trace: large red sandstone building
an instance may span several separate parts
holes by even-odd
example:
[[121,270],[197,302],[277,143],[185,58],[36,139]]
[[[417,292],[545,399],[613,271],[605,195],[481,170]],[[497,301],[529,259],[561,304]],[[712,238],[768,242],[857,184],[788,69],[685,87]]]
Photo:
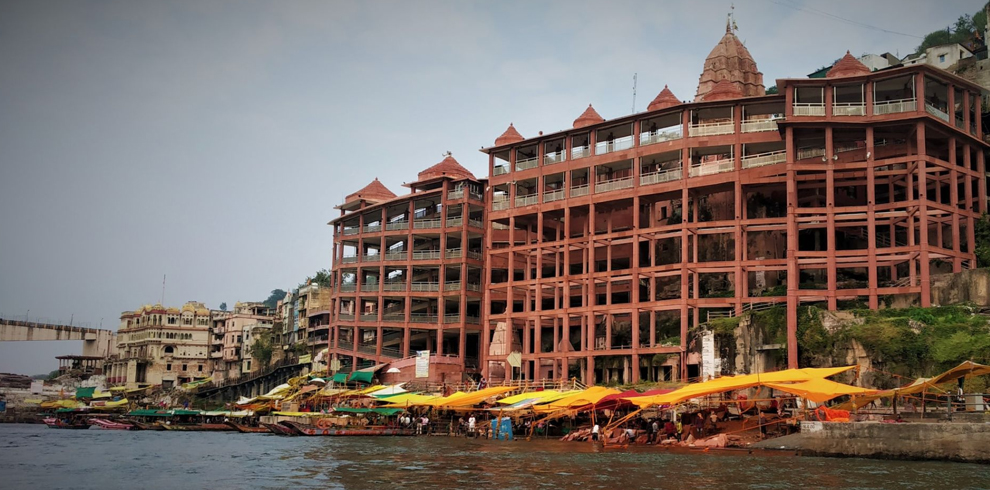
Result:
[[778,94],[766,95],[761,72],[743,44],[729,29],[705,61],[694,102],[683,103],[665,87],[644,112],[605,121],[590,105],[568,130],[526,139],[511,126],[487,150],[490,180],[476,179],[450,158],[421,174],[408,196],[396,197],[377,182],[348,197],[335,225],[335,298],[331,354],[364,366],[403,357],[422,348],[452,359],[455,366],[496,379],[510,375],[509,353],[521,352],[521,367],[514,375],[532,379],[576,377],[589,383],[698,376],[698,360],[689,331],[713,316],[739,314],[760,304],[787,304],[787,365],[797,367],[796,314],[800,304],[821,303],[834,310],[848,300],[876,307],[888,297],[907,298],[928,306],[930,274],[975,267],[974,221],[987,207],[980,87],[925,64],[872,72],[848,53],[821,79],[777,79]]

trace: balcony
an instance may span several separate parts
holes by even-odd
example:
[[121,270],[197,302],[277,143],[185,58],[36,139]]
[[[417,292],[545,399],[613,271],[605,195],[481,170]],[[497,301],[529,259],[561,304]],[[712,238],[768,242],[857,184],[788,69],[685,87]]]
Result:
[[348,235],[355,235],[359,233],[360,229],[357,227],[353,227],[349,228],[345,227],[343,230],[343,235],[347,236]]
[[492,210],[504,210],[509,208],[509,200],[508,196],[494,196],[492,204]]
[[445,259],[454,259],[462,257],[462,251],[459,247],[454,249],[446,249],[444,255]]
[[407,251],[393,251],[391,252],[386,252],[384,255],[384,261],[393,261],[406,260],[407,256]]
[[361,291],[364,292],[378,292],[379,288],[377,283],[373,284],[362,284],[361,287]]
[[683,137],[683,130],[681,126],[674,126],[668,128],[660,129],[650,132],[644,132],[640,134],[640,145],[642,146],[680,139]]
[[380,255],[376,254],[374,255],[363,255],[362,258],[362,262],[379,262],[381,258]]
[[570,196],[575,197],[585,196],[589,194],[590,185],[585,184],[571,187]]
[[342,292],[352,292],[356,291],[356,284],[354,283],[346,283],[339,286],[339,290]]
[[477,283],[470,283],[470,282],[466,284],[466,289],[469,291],[480,292],[481,288],[481,284]]
[[435,260],[441,258],[441,250],[421,250],[419,251],[412,251],[412,260]]
[[641,185],[648,185],[679,180],[683,178],[682,167],[674,168],[641,175],[640,182]]
[[537,167],[538,163],[538,157],[532,157],[521,160],[516,160],[516,170],[519,171],[525,170]]
[[793,103],[793,116],[825,116],[825,108],[824,103]]
[[741,123],[741,132],[745,133],[775,131],[778,131],[777,117],[770,119],[746,120]]
[[866,116],[866,108],[865,104],[859,103],[834,103],[832,107],[832,112],[834,116]]
[[508,173],[508,169],[507,166],[501,165],[497,166],[493,166],[493,176],[503,175]]
[[374,322],[378,321],[378,317],[377,313],[364,313],[360,315],[360,321],[367,322]]
[[461,318],[460,314],[445,314],[443,320],[445,324],[454,324],[459,323]]
[[382,229],[380,224],[373,224],[371,225],[365,225],[363,228],[363,232],[367,233],[371,233],[380,232]]
[[341,258],[341,262],[342,264],[346,264],[357,263],[359,259],[357,256],[346,256]]
[[633,135],[623,137],[614,139],[611,141],[605,141],[597,142],[595,146],[595,154],[598,155],[624,150],[632,148],[634,144]]
[[459,189],[457,190],[453,190],[448,192],[447,197],[448,200],[452,200],[461,199],[464,197],[464,191],[463,189]]
[[689,172],[690,177],[695,177],[718,174],[733,171],[734,169],[734,162],[732,158],[724,159],[692,165]]
[[418,314],[411,314],[410,317],[410,323],[438,323],[439,319],[438,315]]
[[535,193],[531,194],[516,196],[515,201],[515,206],[518,207],[532,205],[538,203],[538,194]]
[[353,321],[355,318],[355,314],[342,313],[338,315],[338,320],[345,321]]
[[383,291],[391,292],[400,291],[406,291],[406,286],[405,282],[399,282],[391,283],[387,282],[383,284]]
[[470,259],[478,260],[482,260],[483,259],[483,255],[481,252],[468,250],[470,251],[467,252],[467,257]]
[[693,137],[700,136],[709,136],[727,134],[732,134],[734,131],[734,121],[730,120],[728,121],[723,121],[707,123],[693,124],[689,127],[689,136]]
[[439,291],[440,286],[438,282],[412,282],[410,285],[410,292],[435,292]]
[[596,182],[595,187],[595,193],[600,193],[630,188],[634,186],[634,181],[632,177],[621,178]]
[[564,199],[564,190],[562,189],[551,191],[547,191],[543,193],[543,202],[547,203]]
[[414,229],[430,229],[441,228],[442,224],[442,220],[438,218],[433,219],[419,219],[414,221]]
[[468,225],[473,227],[480,228],[484,228],[484,224],[482,220],[470,219],[468,221]]
[[481,323],[480,317],[474,316],[466,316],[464,320],[465,323],[468,324],[477,325]]
[[447,291],[457,291],[461,289],[461,281],[447,281],[444,285],[444,290]]
[[469,197],[476,200],[481,201],[482,201],[484,196],[481,192],[473,191],[475,190],[470,190],[469,193]]
[[409,222],[404,220],[400,221],[391,222],[386,224],[386,230],[389,231],[407,230],[409,227]]
[[544,165],[550,165],[560,163],[566,161],[566,154],[563,150],[558,152],[546,153],[544,156]]
[[446,221],[446,226],[449,227],[461,227],[463,224],[463,218],[461,217],[454,217],[452,218],[448,218]]
[[589,156],[590,154],[590,148],[587,146],[578,146],[580,147],[575,147],[571,149],[571,159],[577,159]]
[[874,115],[881,115],[915,111],[917,110],[916,99],[912,98],[907,99],[903,99],[875,102],[874,105]]
[[780,150],[776,151],[768,152],[753,155],[745,156],[741,159],[741,164],[743,169],[760,167],[768,165],[783,163],[786,161],[786,150]]
[[796,161],[804,160],[813,158],[824,157],[825,155],[825,147],[809,147],[807,148],[799,148],[796,152]]
[[931,104],[926,101],[925,106],[926,112],[944,121],[949,124],[950,118],[947,112],[942,109],[935,106]]
[[392,322],[405,322],[405,313],[387,313],[383,315],[383,321]]

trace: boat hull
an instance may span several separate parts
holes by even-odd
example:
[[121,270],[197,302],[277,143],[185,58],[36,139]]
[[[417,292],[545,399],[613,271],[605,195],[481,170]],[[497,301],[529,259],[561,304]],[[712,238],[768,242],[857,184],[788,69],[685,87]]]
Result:
[[263,423],[261,424],[268,429],[271,433],[279,435],[296,436],[300,434],[293,429],[279,424]]
[[89,423],[97,428],[107,430],[135,430],[135,426],[130,423],[125,423],[102,419],[95,419],[89,419]]
[[293,429],[300,435],[313,436],[359,437],[407,436],[411,436],[415,435],[413,430],[409,429],[384,427],[336,427],[322,428],[312,425],[289,421],[285,421],[281,423]]
[[220,424],[173,424],[163,425],[165,430],[178,431],[232,431],[237,430],[227,425],[222,423]]
[[90,429],[90,423],[80,422],[67,424],[57,419],[49,418],[45,418],[44,422],[49,428],[58,429],[70,429],[79,430]]
[[134,430],[144,430],[157,431],[166,430],[163,426],[157,423],[152,423],[138,422],[132,421],[133,427],[134,425]]
[[231,422],[226,422],[226,424],[239,432],[246,433],[270,433],[271,431],[267,426],[255,427],[247,426]]

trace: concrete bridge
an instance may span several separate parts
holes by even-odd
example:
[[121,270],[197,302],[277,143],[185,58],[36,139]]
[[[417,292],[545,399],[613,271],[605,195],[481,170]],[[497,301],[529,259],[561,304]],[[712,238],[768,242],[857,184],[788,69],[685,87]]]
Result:
[[112,349],[116,341],[116,332],[109,330],[18,320],[0,317],[0,342],[21,341],[51,341],[72,340],[83,341],[82,356],[93,356],[106,357]]

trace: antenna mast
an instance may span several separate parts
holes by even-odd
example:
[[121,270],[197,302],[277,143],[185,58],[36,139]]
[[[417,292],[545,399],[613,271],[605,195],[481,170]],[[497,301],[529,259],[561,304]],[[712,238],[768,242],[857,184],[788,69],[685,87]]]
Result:
[[162,292],[160,304],[164,305],[165,284],[166,278],[166,274],[163,274],[163,279]]
[[637,83],[637,79],[638,73],[634,73],[633,79],[632,96],[632,109],[631,113],[635,113],[636,111],[635,106],[636,108],[636,97]]

